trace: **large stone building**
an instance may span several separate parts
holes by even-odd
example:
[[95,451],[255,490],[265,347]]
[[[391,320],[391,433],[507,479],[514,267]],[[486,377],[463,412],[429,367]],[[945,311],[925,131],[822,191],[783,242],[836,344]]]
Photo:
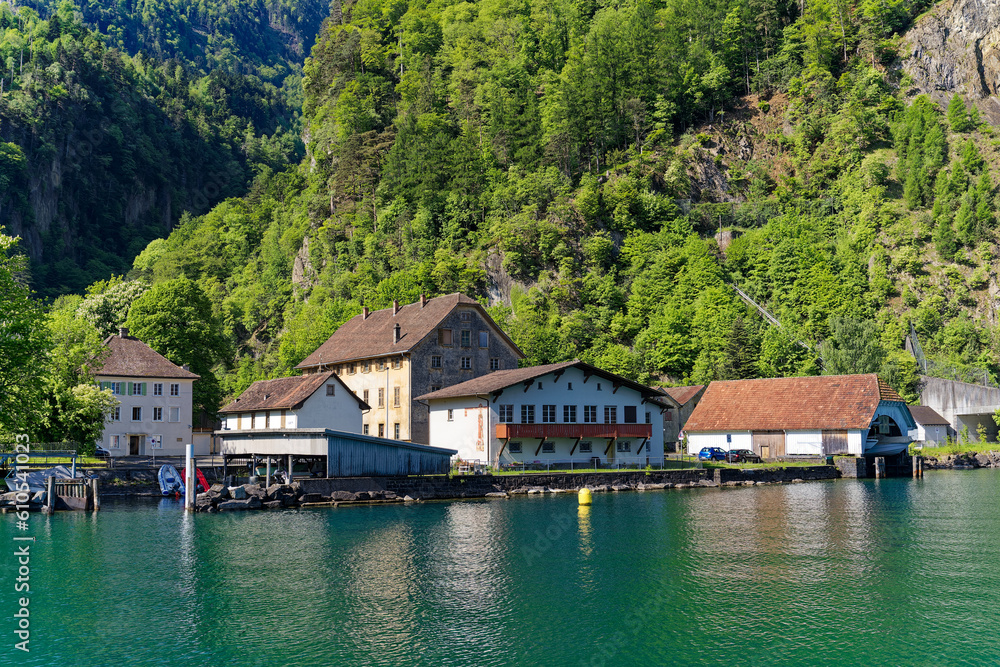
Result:
[[110,336],[103,342],[108,351],[101,359],[102,367],[94,373],[101,389],[110,389],[119,403],[108,416],[101,444],[112,456],[184,455],[186,444],[192,443],[192,391],[194,382],[199,376],[173,363],[136,338],[129,335],[128,329],[122,328],[119,334]]
[[497,325],[478,302],[462,294],[456,293],[409,304],[371,312],[367,309],[341,326],[326,342],[296,367],[306,373],[334,371],[345,384],[372,408],[363,418],[362,434],[428,444],[428,407],[416,397],[496,371],[514,369],[525,355]]

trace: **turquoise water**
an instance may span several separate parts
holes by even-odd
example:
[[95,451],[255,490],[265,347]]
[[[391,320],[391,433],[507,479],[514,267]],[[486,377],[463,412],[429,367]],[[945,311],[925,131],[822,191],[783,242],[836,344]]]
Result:
[[1000,471],[931,472],[924,480],[839,481],[763,487],[595,495],[592,508],[580,510],[574,496],[522,497],[506,500],[189,516],[172,500],[106,503],[100,514],[31,515],[29,532],[16,531],[12,515],[1,516],[0,539],[10,546],[14,535],[33,534],[30,654],[13,650],[15,557],[0,555],[4,628],[0,665],[484,665],[936,665],[1000,663]]

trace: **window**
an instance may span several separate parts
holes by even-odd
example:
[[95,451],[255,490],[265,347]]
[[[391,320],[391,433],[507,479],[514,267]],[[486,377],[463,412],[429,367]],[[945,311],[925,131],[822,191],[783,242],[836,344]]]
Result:
[[392,364],[393,369],[400,369],[401,367],[401,358],[397,358],[399,357],[393,359]]
[[588,405],[584,407],[584,423],[597,423],[597,406],[592,406]]
[[363,390],[363,401],[366,403],[370,402],[369,401],[369,391],[370,390],[367,389]]
[[624,423],[628,423],[633,424],[637,422],[636,406],[624,406]]
[[378,426],[378,437],[383,438],[385,437],[385,424],[383,423],[379,423]]
[[471,312],[467,311],[464,311],[460,313],[460,317],[461,321],[466,322],[471,321]]
[[503,404],[499,406],[499,421],[502,423],[513,423],[513,405],[508,404],[506,405]]
[[130,396],[146,396],[146,383],[134,383],[130,382],[128,385],[129,392],[128,392]]
[[602,389],[601,383],[597,383],[597,387],[596,385],[597,391],[601,391]]
[[385,360],[384,359],[380,359],[377,363],[377,367],[378,371],[382,371],[386,370],[387,365]]
[[114,449],[118,449],[121,447],[122,437],[121,435],[111,435],[109,445],[110,448]]
[[431,387],[431,391],[439,391],[441,388],[441,386],[439,385],[432,385]]
[[537,388],[538,390],[542,390],[543,389],[543,385],[542,382],[538,382],[537,384]]
[[452,409],[448,409],[447,412],[447,421],[452,422],[450,421],[454,421],[454,410]]
[[384,389],[379,387],[378,392],[378,402],[377,406],[380,407],[384,407]]
[[461,332],[461,347],[471,347],[471,331],[464,328]]
[[542,423],[556,423],[556,405],[543,405],[542,416]]
[[153,396],[163,396],[163,383],[153,383]]
[[650,443],[647,439],[647,441],[645,445],[645,451],[648,453],[650,450]]
[[542,443],[542,453],[546,453],[551,454],[555,452],[555,443],[552,441],[546,441]]
[[522,442],[510,442],[508,446],[508,451],[512,454],[518,454],[522,453]]
[[163,422],[163,407],[153,407],[153,422]]
[[630,441],[617,441],[616,451],[620,453],[627,453],[631,451],[631,445]]
[[132,407],[132,421],[135,422],[142,421],[142,407]]
[[371,363],[370,361],[366,361],[362,363],[362,373],[366,373],[370,372],[371,367]]
[[170,396],[179,396],[179,389],[180,385],[177,383],[172,383],[170,386]]
[[604,411],[604,423],[608,424],[612,424],[617,423],[617,410],[616,406],[605,406]]
[[120,406],[115,406],[111,411],[109,416],[109,420],[115,422],[119,422],[121,419],[121,410]]
[[169,409],[168,422],[180,422],[180,417],[179,413],[180,409],[179,407],[170,407]]
[[439,339],[439,345],[444,346],[450,346],[453,344],[452,339],[452,329],[438,329]]
[[352,363],[348,366],[348,373],[352,375],[356,373],[356,364]]
[[466,370],[471,370],[472,366],[472,362],[471,357],[461,357],[461,369]]
[[393,388],[393,407],[400,407],[400,387],[397,386]]
[[365,435],[369,435],[369,426],[366,422],[364,425],[363,423],[363,434]]
[[571,390],[573,389],[572,382],[567,382],[567,390]]
[[479,348],[489,348],[489,331],[479,331]]
[[651,424],[651,413],[646,411],[645,416],[645,423],[647,424]]
[[499,370],[500,368],[500,362],[499,358],[490,358],[490,370]]
[[326,395],[329,396],[335,396],[335,385],[331,384],[327,384],[329,385],[326,385]]
[[521,405],[521,424],[531,424],[535,423],[535,405]]
[[110,385],[113,394],[118,395],[123,395],[122,388],[122,382],[111,382]]
[[393,438],[398,440],[399,438],[400,440],[400,424],[398,423],[394,423],[394,433]]
[[431,368],[442,368],[442,356],[436,355],[431,357]]
[[579,450],[582,453],[592,453],[592,441],[584,441],[580,443]]
[[564,405],[564,414],[563,419],[564,423],[576,423],[577,419],[576,412],[576,405]]

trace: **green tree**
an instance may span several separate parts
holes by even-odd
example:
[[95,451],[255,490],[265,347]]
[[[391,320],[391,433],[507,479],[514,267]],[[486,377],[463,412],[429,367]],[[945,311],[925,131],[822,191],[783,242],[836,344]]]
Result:
[[132,304],[126,323],[131,334],[178,365],[188,364],[192,372],[200,376],[193,386],[195,415],[201,410],[213,416],[220,406],[222,396],[219,383],[212,368],[230,357],[230,346],[222,331],[221,324],[213,309],[212,303],[199,286],[188,278],[182,277],[155,285]]
[[823,374],[828,375],[871,373],[877,372],[881,369],[886,357],[886,353],[882,346],[877,326],[870,320],[864,320],[835,316],[830,319],[830,335],[820,346],[820,354],[823,366]]
[[960,95],[955,94],[949,103],[947,109],[947,118],[952,131],[958,133],[962,133],[967,132],[973,129],[969,117],[967,108]]

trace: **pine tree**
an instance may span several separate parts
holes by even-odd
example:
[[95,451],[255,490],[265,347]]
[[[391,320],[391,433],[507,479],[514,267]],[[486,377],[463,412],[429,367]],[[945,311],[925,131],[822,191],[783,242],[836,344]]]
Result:
[[947,109],[947,118],[952,131],[958,133],[963,132],[967,132],[971,129],[966,105],[960,96],[956,94],[951,100]]
[[944,260],[951,261],[954,257],[956,249],[954,231],[950,222],[943,220],[935,227],[934,236],[934,241],[937,252]]

